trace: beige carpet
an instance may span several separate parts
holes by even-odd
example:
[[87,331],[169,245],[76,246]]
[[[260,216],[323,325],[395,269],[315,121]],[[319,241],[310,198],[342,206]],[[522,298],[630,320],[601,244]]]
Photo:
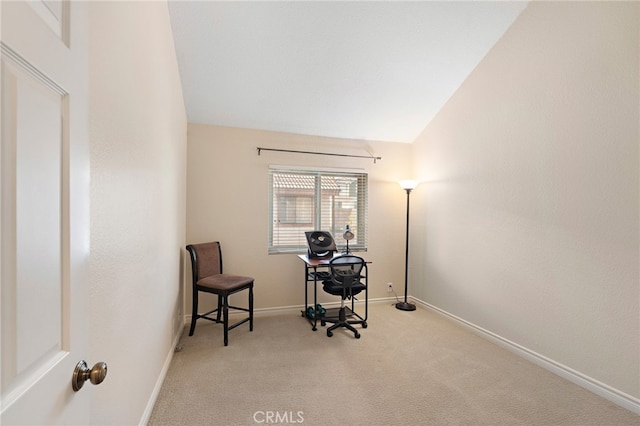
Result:
[[186,329],[181,341],[182,351],[176,353],[150,419],[149,425],[241,425],[264,424],[357,425],[640,425],[638,416],[547,371],[477,336],[434,313],[420,308],[413,312],[400,312],[388,303],[370,306],[368,328],[362,330],[360,340],[340,330],[328,339],[324,327],[314,332],[302,317],[294,314],[257,317],[253,333],[249,333],[246,324],[230,332],[229,347],[223,347],[221,325],[199,321],[194,336],[189,337]]

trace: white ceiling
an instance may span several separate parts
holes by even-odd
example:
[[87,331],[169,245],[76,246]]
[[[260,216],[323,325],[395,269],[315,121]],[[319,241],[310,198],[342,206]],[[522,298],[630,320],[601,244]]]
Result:
[[346,2],[318,1],[253,2],[169,1],[169,8],[187,113],[189,122],[353,139],[412,142],[528,4],[514,1],[488,2],[429,1],[421,2]]

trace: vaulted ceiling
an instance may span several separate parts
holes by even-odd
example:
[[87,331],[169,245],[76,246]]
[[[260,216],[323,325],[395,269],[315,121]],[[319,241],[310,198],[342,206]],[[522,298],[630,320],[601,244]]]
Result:
[[367,2],[300,1],[262,2],[170,1],[169,8],[184,96],[189,122],[342,138],[404,142],[413,141],[524,9],[527,3],[514,1],[488,2],[483,1]]

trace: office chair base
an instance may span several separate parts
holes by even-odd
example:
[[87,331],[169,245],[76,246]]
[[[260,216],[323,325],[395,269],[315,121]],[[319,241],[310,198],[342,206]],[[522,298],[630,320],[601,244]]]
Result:
[[[361,336],[359,332],[355,331],[354,333],[354,337],[357,339],[359,339]],[[333,332],[329,330],[327,330],[327,335],[328,337],[332,337],[333,336]]]
[[326,335],[327,333],[327,337],[332,337],[333,335],[333,330],[339,328],[345,328],[353,332],[356,339],[359,339],[361,336],[359,332],[354,328],[348,324],[346,323],[341,323],[335,325],[327,330]]
[[[363,326],[361,327],[366,329],[368,326],[368,325],[366,321],[354,321],[350,322],[353,324],[357,324]],[[321,321],[321,325],[322,327],[326,326],[327,322],[325,321]]]
[[361,337],[359,332],[348,322],[347,317],[347,311],[353,312],[347,308],[342,306],[339,311],[339,317],[335,323],[330,327],[326,331],[328,337],[333,337],[333,330],[340,328],[345,328],[349,330],[354,333],[354,336],[357,340]]
[[405,311],[412,311],[416,310],[416,306],[412,304],[405,302],[400,302],[395,305],[397,309]]

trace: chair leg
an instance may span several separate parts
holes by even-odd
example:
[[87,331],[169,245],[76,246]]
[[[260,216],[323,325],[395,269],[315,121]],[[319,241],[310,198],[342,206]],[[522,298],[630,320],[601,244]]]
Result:
[[223,318],[224,338],[224,346],[228,346],[228,338],[229,320],[228,295],[225,294],[224,296],[219,296],[223,298],[222,304],[223,314]]
[[198,291],[194,288],[192,307],[191,325],[190,326],[189,336],[192,336],[194,333],[197,317],[198,319]]
[[222,310],[221,308],[222,306],[222,296],[218,295],[218,301],[217,314],[216,319],[217,317],[217,322],[220,322],[220,318]]
[[249,287],[249,302],[248,300],[249,306],[249,315],[250,331],[253,331],[253,304],[254,300],[253,290],[253,286]]

